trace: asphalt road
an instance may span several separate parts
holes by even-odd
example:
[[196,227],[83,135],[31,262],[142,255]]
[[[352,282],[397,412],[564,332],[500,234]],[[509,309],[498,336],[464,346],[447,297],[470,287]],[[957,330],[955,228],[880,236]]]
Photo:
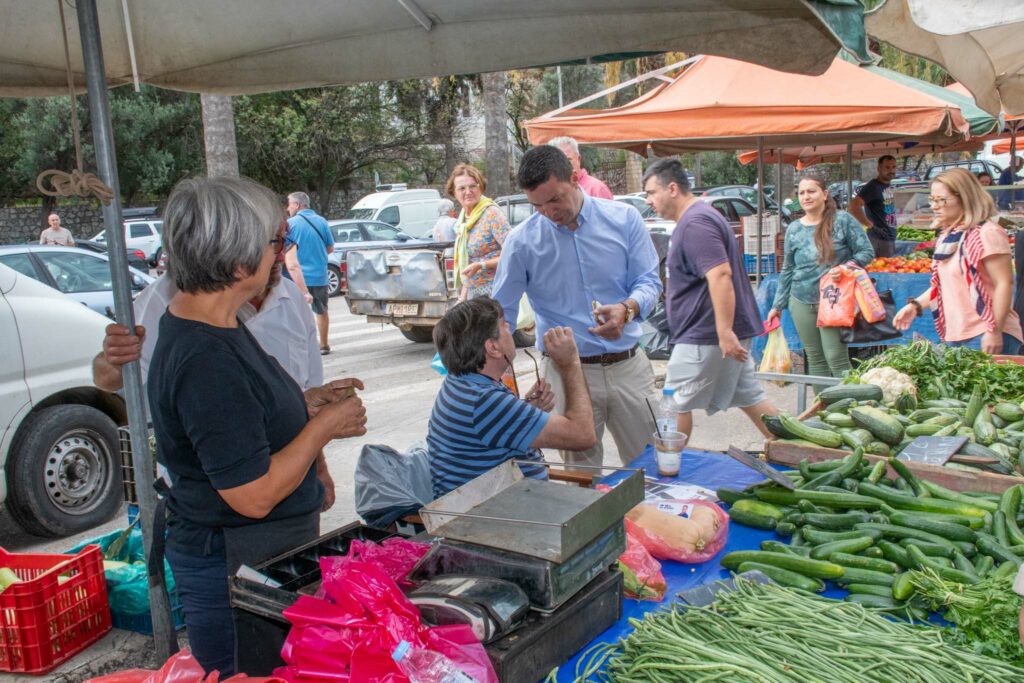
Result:
[[[368,434],[362,438],[334,441],[325,450],[336,488],[337,503],[322,518],[321,529],[327,531],[356,520],[353,483],[354,464],[364,443],[383,443],[402,451],[425,438],[428,420],[434,398],[443,380],[430,365],[434,352],[432,345],[409,342],[395,327],[366,324],[364,317],[350,315],[343,297],[330,300],[330,344],[333,352],[324,358],[325,378],[359,377],[367,387],[361,395],[368,410]],[[739,410],[712,416],[698,414],[691,446],[723,451],[730,444],[749,449],[760,447],[761,437]],[[70,538],[56,540],[39,538],[26,534],[15,526],[8,515],[0,511],[0,545],[18,552],[60,552],[86,540],[123,527],[127,518],[123,512],[104,525]],[[518,380],[524,391],[536,380],[533,362],[520,350],[515,364]],[[765,385],[769,394],[783,409],[796,410],[796,389]],[[619,461],[613,440],[605,434],[605,463],[618,466]],[[655,374],[660,378],[664,373],[664,363],[654,362]],[[554,452],[546,457],[558,457]]]

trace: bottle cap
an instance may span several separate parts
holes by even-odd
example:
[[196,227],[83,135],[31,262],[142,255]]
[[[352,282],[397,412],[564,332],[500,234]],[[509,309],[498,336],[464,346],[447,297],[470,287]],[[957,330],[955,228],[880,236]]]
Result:
[[396,647],[392,653],[392,658],[396,663],[401,661],[406,656],[412,645],[407,641],[403,640]]

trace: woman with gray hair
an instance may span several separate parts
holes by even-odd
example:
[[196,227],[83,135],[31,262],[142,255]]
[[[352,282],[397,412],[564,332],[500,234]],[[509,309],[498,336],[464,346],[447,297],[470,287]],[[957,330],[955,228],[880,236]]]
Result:
[[440,200],[438,207],[439,217],[432,230],[432,236],[435,242],[453,242],[456,237],[455,227],[457,223],[454,201],[445,198]]
[[163,317],[147,379],[159,462],[169,470],[173,486],[166,495],[167,519],[166,555],[174,574],[193,654],[207,671],[218,670],[224,678],[235,672],[234,626],[228,596],[228,578],[242,564],[251,565],[317,537],[324,491],[313,466],[323,447],[333,439],[365,434],[366,416],[361,402],[350,389],[309,418],[301,389],[238,321],[239,308],[266,288],[273,263],[282,259],[287,227],[278,196],[266,188],[246,179],[214,178],[181,181],[170,194],[164,216],[164,245],[170,257],[170,274],[178,288]]

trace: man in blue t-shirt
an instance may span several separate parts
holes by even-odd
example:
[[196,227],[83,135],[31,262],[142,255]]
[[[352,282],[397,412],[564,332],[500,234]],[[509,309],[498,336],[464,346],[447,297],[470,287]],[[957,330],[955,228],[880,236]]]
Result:
[[[309,196],[303,192],[295,192],[288,195],[287,211],[289,215],[286,250],[295,247],[299,267],[292,279],[302,288],[302,282],[312,299],[311,306],[317,322],[321,355],[330,353],[328,338],[329,321],[328,314],[328,262],[327,255],[334,251],[334,239],[327,221],[309,208]],[[293,267],[289,262],[289,268]]]
[[665,388],[673,389],[678,412],[677,429],[690,436],[693,425],[692,410],[703,409],[710,415],[734,407],[740,407],[767,438],[771,436],[760,419],[764,415],[775,415],[779,412],[768,399],[754,374],[754,362],[749,352],[754,337],[762,333],[763,328],[740,248],[732,230],[719,212],[691,192],[688,178],[681,163],[674,159],[663,159],[651,164],[644,177],[647,202],[660,216],[678,222],[672,233],[666,264],[668,275],[665,301],[673,347],[666,371]]
[[[1017,174],[1024,165],[1024,158],[1018,156],[1002,171],[998,179],[997,185],[1002,186],[1010,186],[1015,184],[1021,180]],[[1024,191],[1016,191],[1007,190],[998,192],[997,199],[997,204],[1000,209],[1009,210],[1013,208],[1014,201],[1021,201]]]
[[896,175],[897,163],[894,156],[884,155],[877,160],[877,176],[862,186],[850,203],[849,213],[863,225],[869,226],[868,236],[877,257],[890,257],[895,255],[895,244],[897,232],[897,223],[895,199],[891,184]]
[[[501,306],[490,297],[481,297],[457,304],[449,311],[434,329],[434,340],[448,374],[436,398],[428,425],[428,445],[434,494],[439,497],[510,459],[543,462],[538,449],[544,447],[579,450],[592,447],[596,440],[593,411],[572,331],[566,327],[553,327],[543,334],[545,352],[558,371],[565,388],[566,406],[564,415],[552,414],[555,398],[550,383],[541,378],[522,400],[502,383],[502,376],[512,365],[516,351],[509,324],[505,320]],[[523,474],[529,477],[547,478],[547,469],[542,465],[520,464]]]

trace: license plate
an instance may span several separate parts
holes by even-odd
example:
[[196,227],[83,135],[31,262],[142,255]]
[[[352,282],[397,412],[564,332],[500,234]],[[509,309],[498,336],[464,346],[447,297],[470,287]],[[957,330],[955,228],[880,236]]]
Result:
[[389,303],[385,305],[385,313],[393,315],[412,316],[417,315],[419,310],[419,305],[414,303],[409,304],[401,303]]

